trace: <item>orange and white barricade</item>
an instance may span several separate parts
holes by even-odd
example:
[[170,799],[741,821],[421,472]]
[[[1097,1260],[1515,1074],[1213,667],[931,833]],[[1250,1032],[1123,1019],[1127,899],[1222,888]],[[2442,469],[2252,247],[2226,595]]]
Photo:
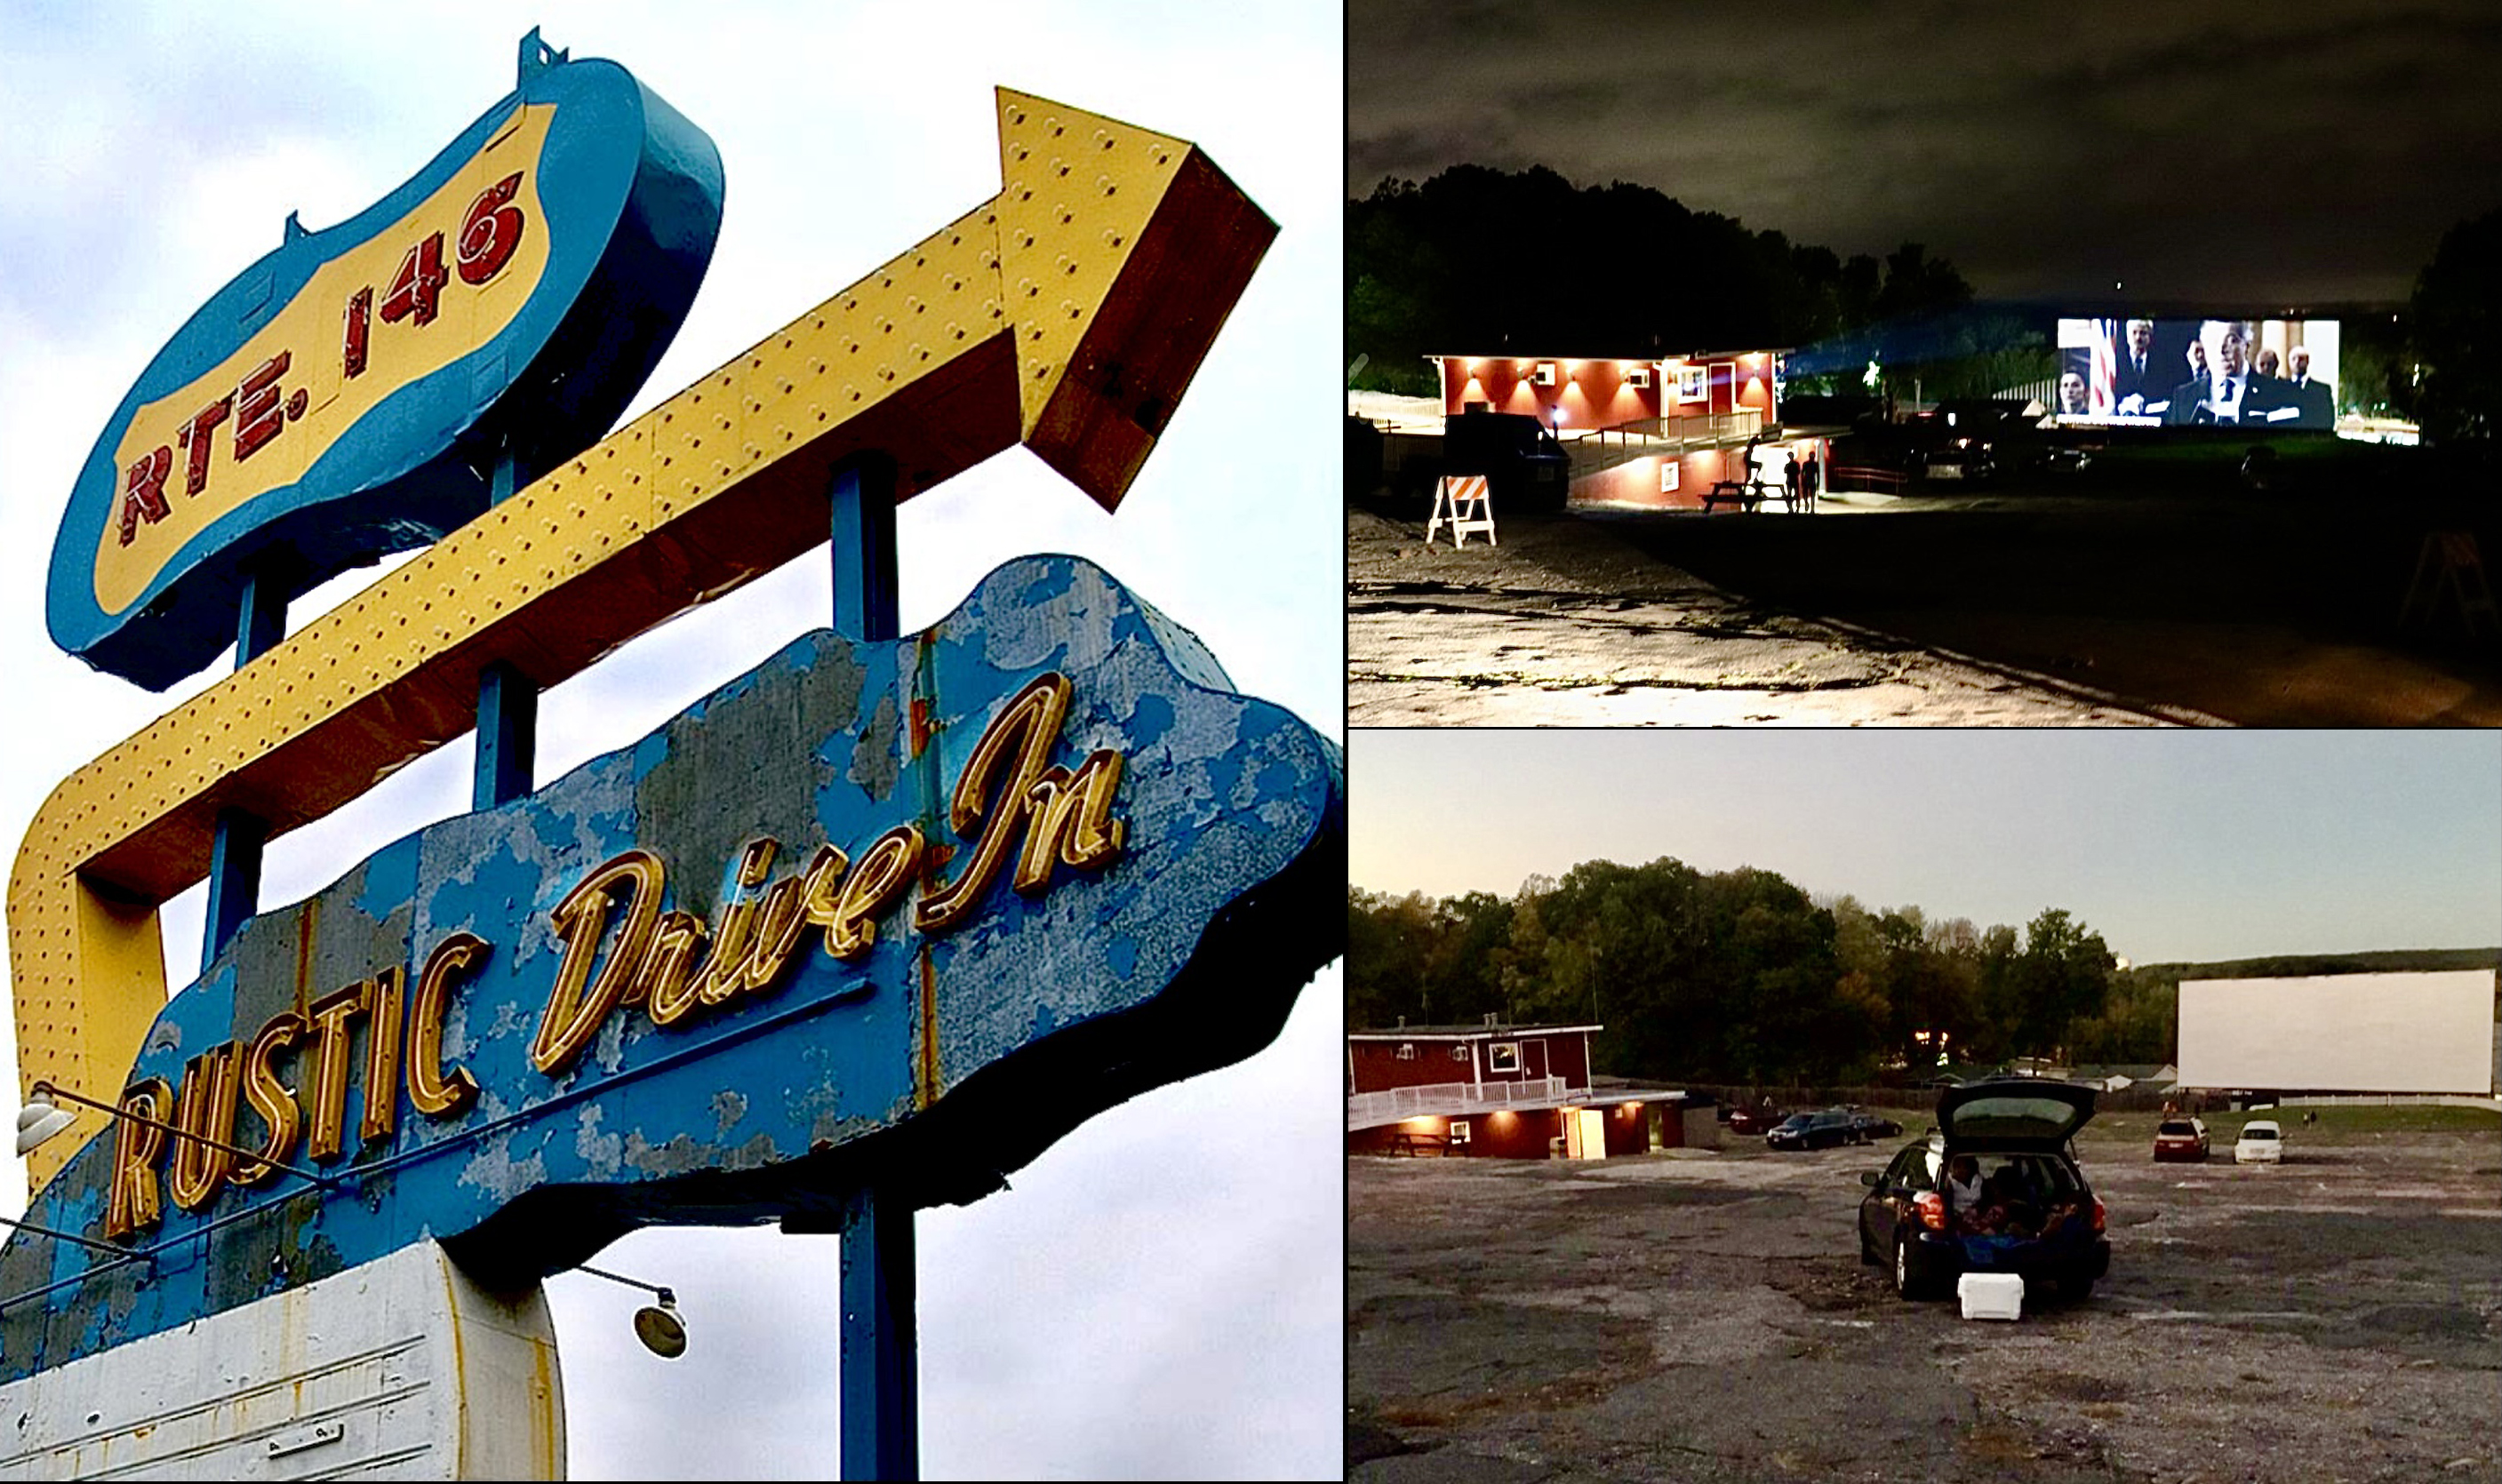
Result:
[[1435,509],[1428,525],[1427,544],[1434,544],[1438,529],[1445,525],[1451,530],[1455,549],[1464,546],[1468,533],[1483,532],[1490,545],[1498,545],[1487,475],[1454,475],[1442,477],[1437,481]]

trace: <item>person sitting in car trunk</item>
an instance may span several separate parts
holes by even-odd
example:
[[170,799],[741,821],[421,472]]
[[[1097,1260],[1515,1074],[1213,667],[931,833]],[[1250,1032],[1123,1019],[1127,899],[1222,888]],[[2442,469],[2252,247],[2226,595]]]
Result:
[[1949,1163],[1945,1188],[1949,1216],[1967,1220],[1984,1204],[1984,1192],[1977,1159],[1969,1155],[1958,1155]]

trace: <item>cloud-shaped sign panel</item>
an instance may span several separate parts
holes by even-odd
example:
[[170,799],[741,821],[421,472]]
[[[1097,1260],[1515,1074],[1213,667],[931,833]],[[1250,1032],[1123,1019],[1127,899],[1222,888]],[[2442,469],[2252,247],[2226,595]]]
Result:
[[[876,644],[813,632],[629,748],[592,760],[527,799],[444,822],[385,848],[317,896],[259,917],[159,1016],[130,1075],[124,1106],[238,1146],[228,1155],[127,1122],[90,1142],[39,1195],[28,1221],[114,1239],[146,1264],[17,1233],[0,1256],[0,1292],[59,1289],[0,1318],[0,1379],[25,1375],[438,1237],[480,1281],[520,1283],[573,1265],[638,1224],[827,1220],[846,1190],[873,1183],[921,1203],[975,1198],[1091,1115],[1155,1086],[1248,1056],[1274,1037],[1302,983],[1340,951],[1344,774],[1338,750],[1281,708],[1237,695],[1200,644],[1088,562],[1061,556],[1012,561],[928,633]],[[327,1190],[274,1166],[310,1166]]]
[[509,457],[517,485],[587,448],[610,428],[675,335],[707,267],[721,219],[724,174],[711,140],[614,62],[552,58],[532,34],[524,44],[521,83],[408,182],[343,224],[307,234],[289,220],[285,243],[216,293],[156,355],[112,416],[79,475],[52,552],[46,612],[54,642],[95,666],[157,690],[197,671],[233,640],[243,585],[255,577],[288,596],[377,556],[431,542],[488,507],[496,464]]

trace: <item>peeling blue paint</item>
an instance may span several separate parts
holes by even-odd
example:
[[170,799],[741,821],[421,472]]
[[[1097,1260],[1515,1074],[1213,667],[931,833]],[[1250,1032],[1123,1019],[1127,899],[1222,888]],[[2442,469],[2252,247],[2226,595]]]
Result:
[[[160,1260],[101,1272],[0,1315],[0,1378],[27,1374],[269,1293],[273,1258],[294,1287],[433,1234],[516,1281],[575,1264],[636,1224],[755,1222],[826,1204],[861,1179],[912,1182],[913,1199],[975,1199],[1084,1119],[1153,1085],[1250,1055],[1275,1033],[1302,982],[1338,952],[1343,932],[1343,767],[1336,748],[1280,709],[1208,686],[1205,651],[1088,562],[1038,556],[1004,565],[923,639],[867,645],[823,631],[804,636],[643,741],[586,763],[526,799],[443,822],[384,849],[313,899],[255,917],[204,977],[168,1003],[131,1076],[182,1077],[184,1053],[252,1036],[266,1014],[262,977],[309,944],[319,996],[397,966],[410,976],[455,931],[492,945],[451,994],[441,1050],[482,1084],[475,1106],[439,1120],[400,1102],[392,1133],[359,1147],[367,1031],[355,1030],[341,1193],[322,1198],[289,1178],[177,1211],[135,1242]],[[1051,759],[1065,768],[1106,747],[1129,759],[1112,809],[1128,830],[1125,854],[1095,874],[1063,867],[1040,895],[1020,895],[1002,876],[953,931],[919,934],[908,900],[881,919],[875,946],[857,963],[831,960],[812,929],[775,984],[666,1029],[630,1006],[610,1016],[574,1062],[550,1077],[529,1061],[562,951],[550,913],[592,869],[629,848],[649,849],[666,865],[668,905],[705,916],[729,890],[741,840],[770,833],[782,842],[774,876],[798,868],[822,842],[858,859],[881,832],[908,821],[957,853],[939,874],[952,880],[968,854],[948,826],[944,800],[987,725],[1034,677],[1056,669],[1070,681],[1069,713]],[[82,1232],[101,1231],[113,1140],[94,1139],[36,1199],[27,1219]],[[101,1255],[15,1233],[0,1254],[0,1296],[88,1273]],[[907,759],[914,704],[930,722],[929,757]],[[299,1048],[286,1080],[309,1087],[313,1054]],[[262,1129],[247,1111],[237,1141],[257,1144]]]

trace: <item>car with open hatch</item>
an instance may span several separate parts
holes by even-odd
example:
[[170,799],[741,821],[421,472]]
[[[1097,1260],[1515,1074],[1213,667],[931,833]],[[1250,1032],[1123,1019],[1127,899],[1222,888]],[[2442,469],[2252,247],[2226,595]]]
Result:
[[2068,1298],[2084,1298],[2110,1267],[2106,1211],[2073,1155],[2072,1137],[2093,1115],[2098,1089],[2090,1085],[2034,1077],[2002,1077],[1972,1082],[1941,1091],[1935,1129],[1898,1152],[1883,1171],[1863,1171],[1857,1233],[1863,1263],[1889,1265],[1896,1292],[1908,1299],[1946,1295],[1963,1272],[2012,1273],[2052,1284]]
[[2281,1164],[2282,1157],[2282,1138],[2280,1124],[2267,1120],[2256,1120],[2244,1124],[2235,1146],[2236,1164]]
[[2211,1155],[2211,1136],[2202,1120],[2192,1117],[2166,1117],[2159,1122],[2154,1135],[2152,1157],[2155,1162],[2179,1161],[2205,1162]]

